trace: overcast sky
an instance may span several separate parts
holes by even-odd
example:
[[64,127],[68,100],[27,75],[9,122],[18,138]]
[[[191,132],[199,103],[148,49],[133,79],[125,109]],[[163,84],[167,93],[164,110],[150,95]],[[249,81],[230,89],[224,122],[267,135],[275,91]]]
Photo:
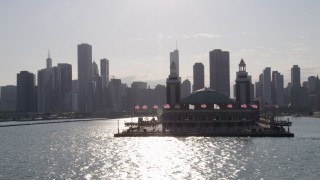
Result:
[[230,69],[231,85],[235,80],[235,76],[241,57],[246,62],[248,73],[253,76],[253,81],[257,80],[259,75],[265,67],[271,67],[271,71],[278,70],[285,76],[285,85],[290,79],[290,68],[295,64],[300,65],[302,81],[306,80],[308,76],[320,74],[320,0],[310,0],[235,0],[231,1],[197,0],[73,0],[66,1],[60,0],[1,0],[0,5],[0,85],[16,84],[16,74],[23,69],[35,73],[40,69],[45,68],[45,60],[50,49],[53,64],[62,63],[69,63],[73,65],[73,79],[77,79],[77,44],[88,43],[93,46],[93,57],[97,64],[102,57],[110,60],[110,74],[130,85],[132,81],[146,81],[153,86],[158,83],[164,84],[169,72],[169,53],[175,49],[177,40],[180,54],[180,74],[183,81],[188,77],[192,83],[193,68],[194,62],[202,62],[205,66],[205,83],[209,86],[209,50],[220,49],[230,52]]

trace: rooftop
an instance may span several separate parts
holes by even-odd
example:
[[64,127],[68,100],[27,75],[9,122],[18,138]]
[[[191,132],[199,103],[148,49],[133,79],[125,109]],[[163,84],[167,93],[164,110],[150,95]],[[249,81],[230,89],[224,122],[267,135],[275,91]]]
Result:
[[233,101],[225,94],[221,92],[207,88],[202,88],[204,89],[200,89],[192,93],[192,94],[181,100],[180,104],[215,104],[226,104],[233,103]]

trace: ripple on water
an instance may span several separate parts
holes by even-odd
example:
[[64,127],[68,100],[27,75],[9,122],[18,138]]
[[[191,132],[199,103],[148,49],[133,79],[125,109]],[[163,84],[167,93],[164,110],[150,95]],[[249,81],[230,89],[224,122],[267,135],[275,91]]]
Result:
[[117,120],[104,121],[42,125],[2,128],[0,132],[1,147],[0,152],[0,179],[112,179],[261,179],[305,179],[317,179],[320,175],[319,162],[320,156],[318,152],[320,145],[320,138],[313,133],[311,138],[307,136],[292,138],[215,138],[199,137],[177,138],[169,137],[161,138],[157,137],[143,138],[113,138],[113,132],[117,132]]

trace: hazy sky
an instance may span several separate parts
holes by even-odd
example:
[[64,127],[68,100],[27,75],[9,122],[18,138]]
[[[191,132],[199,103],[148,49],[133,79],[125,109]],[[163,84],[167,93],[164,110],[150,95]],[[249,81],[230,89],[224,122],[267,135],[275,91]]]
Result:
[[230,51],[231,81],[233,85],[239,61],[243,58],[247,65],[247,70],[253,77],[253,81],[257,80],[259,75],[265,67],[280,71],[285,77],[285,84],[290,80],[290,69],[295,63],[301,67],[302,81],[306,80],[308,76],[320,74],[320,0],[314,0],[235,0],[231,1],[197,0],[73,0],[66,1],[59,0],[1,0],[0,5],[0,85],[16,84],[16,74],[23,69],[34,73],[45,67],[45,60],[50,49],[53,64],[62,63],[69,63],[73,65],[73,79],[77,79],[77,44],[88,43],[93,46],[93,57],[97,64],[102,57],[110,60],[110,74],[130,85],[132,81],[139,80],[146,81],[153,86],[157,83],[165,84],[165,80],[169,73],[169,52],[174,50],[177,42],[180,55],[180,74],[183,80],[188,77],[192,83],[193,66],[194,62],[202,62],[205,66],[205,76],[206,86],[209,86],[209,51],[216,49]]

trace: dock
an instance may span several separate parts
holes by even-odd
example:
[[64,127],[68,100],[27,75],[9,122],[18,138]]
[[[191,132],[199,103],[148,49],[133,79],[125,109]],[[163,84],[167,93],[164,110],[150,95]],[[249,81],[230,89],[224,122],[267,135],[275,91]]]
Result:
[[187,137],[191,136],[198,137],[294,137],[294,133],[262,133],[254,132],[256,133],[246,132],[236,133],[232,132],[228,133],[229,132],[221,133],[223,132],[215,133],[172,133],[164,132],[166,133],[160,132],[131,132],[129,133],[123,132],[118,134],[114,134],[114,137]]
[[[198,137],[294,137],[294,134],[287,131],[273,130],[269,127],[264,130],[263,131],[263,127],[259,126],[259,128],[255,127],[251,129],[234,129],[224,128],[222,129],[218,128],[214,129],[198,128],[187,128],[186,126],[179,128],[164,128],[161,122],[153,119],[150,121],[146,121],[142,119],[144,118],[139,118],[138,122],[126,122],[125,125],[127,129],[121,132],[114,134],[114,137],[187,137],[191,136]],[[284,125],[288,125],[287,121],[278,121],[277,123],[273,122],[273,126],[275,124],[278,126]],[[291,125],[290,121],[289,125]]]

